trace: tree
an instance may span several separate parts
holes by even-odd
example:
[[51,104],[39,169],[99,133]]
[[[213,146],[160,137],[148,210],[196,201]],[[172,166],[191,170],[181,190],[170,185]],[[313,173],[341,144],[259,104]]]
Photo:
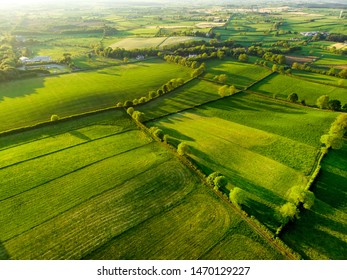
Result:
[[244,62],[248,61],[248,55],[244,53],[242,54],[240,54],[238,58],[239,61],[243,61]]
[[218,81],[222,83],[225,83],[227,80],[227,75],[226,74],[222,74],[218,76]]
[[159,129],[154,130],[153,135],[161,140],[163,140],[164,134],[162,130],[158,128]]
[[142,122],[145,120],[145,114],[142,112],[138,111],[134,111],[132,115],[133,119],[141,123]]
[[149,95],[149,99],[152,99],[157,97],[160,95],[155,91],[150,91],[148,97]]
[[209,184],[212,186],[214,186],[214,182],[215,178],[219,177],[217,176],[221,176],[223,175],[219,172],[214,172],[210,174],[207,178],[208,185]]
[[283,224],[285,224],[289,221],[292,220],[293,222],[294,218],[299,218],[299,211],[295,205],[291,202],[287,202],[286,204],[282,205],[279,209],[280,219]]
[[124,102],[124,106],[126,107],[130,107],[133,106],[133,102],[128,100]]
[[214,181],[214,187],[217,191],[218,190],[226,186],[228,182],[225,176],[219,176],[215,178]]
[[186,154],[187,154],[188,150],[189,150],[189,146],[188,145],[184,143],[180,143],[177,148],[177,150],[178,154],[182,156]]
[[123,107],[123,103],[122,102],[118,102],[116,105],[116,107],[119,107],[117,108],[122,107]]
[[299,98],[297,94],[295,93],[290,93],[292,94],[288,95],[288,100],[294,103],[298,102]]
[[293,186],[289,191],[288,200],[294,204],[296,205],[300,203],[302,203],[305,209],[309,209],[313,206],[315,198],[314,194],[303,186]]
[[333,99],[335,100],[330,100],[328,103],[328,108],[335,111],[339,111],[341,108],[341,102],[338,100],[337,100]]
[[230,201],[238,208],[241,209],[241,204],[244,204],[246,199],[245,192],[240,188],[236,187],[230,191],[229,196]]
[[272,68],[272,72],[274,72],[278,71],[278,67],[277,64],[273,64]]
[[51,116],[51,121],[58,121],[60,119],[58,115],[55,114]]
[[316,104],[319,108],[323,109],[328,108],[329,96],[327,95],[323,95],[321,96],[317,99]]
[[127,110],[127,112],[131,117],[134,112],[135,111],[133,107],[129,107]]
[[343,105],[342,108],[343,111],[347,112],[347,103]]

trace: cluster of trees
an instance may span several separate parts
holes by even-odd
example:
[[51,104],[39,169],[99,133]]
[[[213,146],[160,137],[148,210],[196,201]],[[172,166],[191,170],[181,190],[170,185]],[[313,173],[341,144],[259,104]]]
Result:
[[346,104],[342,107],[340,101],[336,99],[330,100],[329,96],[327,95],[322,95],[317,99],[316,104],[320,109],[328,109],[336,111],[340,111],[341,109],[345,111],[346,110],[347,112],[347,104]]
[[182,78],[178,78],[176,79],[172,79],[166,83],[156,91],[150,91],[147,96],[139,97],[141,98],[135,98],[133,101],[127,100],[123,102],[118,102],[115,107],[130,107],[136,105],[145,103],[151,100],[169,92],[184,84],[184,80]]
[[184,57],[177,55],[165,55],[164,58],[167,62],[171,62],[182,65],[183,66],[190,67],[194,69],[198,68],[200,65],[201,64],[197,61],[192,59],[193,58]]
[[289,221],[293,221],[295,218],[299,218],[299,210],[301,206],[305,209],[310,209],[314,205],[315,197],[314,193],[310,191],[304,186],[293,186],[289,191],[288,198],[288,202],[281,206],[278,210],[279,218],[282,224],[281,230]]
[[134,110],[134,108],[133,107],[129,107],[127,110],[127,113],[136,121],[142,123],[145,119],[145,114],[142,112]]
[[153,48],[149,48],[137,49],[127,50],[123,48],[118,47],[114,49],[110,47],[104,48],[101,44],[97,44],[97,45],[92,46],[94,54],[100,56],[113,58],[117,59],[132,58],[136,58],[141,55],[145,57],[152,56],[157,56],[158,50],[159,49]]
[[[261,44],[256,44],[251,46],[247,49],[247,53],[251,55],[255,55],[259,57],[263,57],[265,54],[265,53],[278,54],[285,54],[293,52],[301,49],[301,47],[297,46],[292,46],[294,47],[288,46],[290,47],[282,49],[276,48],[263,48],[262,49]],[[268,54],[269,57],[270,54]]]
[[16,46],[16,42],[15,37],[8,35],[0,42],[1,46],[0,47],[0,81],[6,81],[15,79],[19,77],[19,70],[16,69],[17,63],[19,56],[20,55],[15,52]]
[[220,190],[225,187],[228,183],[228,182],[225,176],[224,176],[219,172],[212,172],[207,178],[207,182],[216,190]]
[[275,54],[269,51],[270,52],[263,53],[265,54],[261,57],[264,59],[267,61],[268,61],[279,64],[285,64],[286,60],[285,56],[282,54]]
[[342,148],[343,144],[343,138],[346,134],[347,130],[347,114],[340,114],[336,119],[332,125],[328,133],[328,134],[323,135],[320,140],[322,144],[324,144],[326,148],[338,149]]
[[232,95],[236,93],[236,89],[234,85],[228,86],[229,85],[225,85],[221,86],[218,90],[218,92],[221,97],[228,96]]
[[302,64],[297,62],[294,62],[292,65],[292,69],[296,69],[310,72],[322,74],[327,75],[334,76],[347,79],[347,69],[343,69],[339,71],[336,69],[332,67],[327,71],[322,69],[318,69],[310,66],[306,63]]
[[202,63],[199,67],[192,72],[191,76],[193,77],[197,77],[201,75],[205,70],[206,72],[206,67],[204,63]]

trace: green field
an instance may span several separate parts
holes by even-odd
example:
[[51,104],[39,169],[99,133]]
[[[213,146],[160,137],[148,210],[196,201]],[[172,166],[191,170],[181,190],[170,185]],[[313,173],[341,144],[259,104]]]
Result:
[[328,129],[336,114],[328,114],[305,108],[300,108],[267,100],[247,94],[239,94],[192,110],[162,118],[155,122],[147,125],[153,125],[163,129],[165,133],[191,146],[191,152],[190,156],[203,171],[207,175],[215,171],[219,171],[227,176],[231,184],[246,190],[249,199],[246,206],[248,211],[272,229],[277,225],[274,217],[276,207],[284,203],[288,189],[297,184],[305,184],[306,176],[310,173],[318,152],[320,136]]
[[250,90],[273,97],[276,94],[276,98],[287,99],[288,95],[294,92],[298,94],[300,100],[305,100],[306,104],[315,105],[317,98],[323,95],[328,95],[332,101],[332,99],[336,99],[340,100],[342,104],[347,103],[347,98],[346,89],[317,83],[311,82],[305,80],[297,79],[293,77],[277,74],[267,78],[251,87]]
[[[0,234],[1,238],[0,259],[150,259],[195,259],[203,257],[208,251],[210,257],[226,259],[280,259],[284,258],[266,240],[261,237],[227,204],[223,203],[186,167],[170,152],[136,129],[124,111],[116,110],[40,129],[35,129],[19,135],[23,137],[12,145],[6,145],[14,136],[3,136],[0,154],[2,165],[0,169]],[[233,244],[234,250],[220,251],[220,244],[226,239]],[[257,248],[259,254],[255,255],[252,248]],[[33,151],[35,145],[41,148]]]
[[296,70],[292,71],[293,76],[294,75],[308,80],[314,82],[323,83],[335,86],[342,86],[347,87],[347,80],[345,79],[340,78],[332,76],[324,75],[316,73],[309,72],[305,71]]
[[110,67],[95,71],[89,71],[50,77],[42,77],[38,78],[14,81],[0,84],[0,118],[7,121],[0,124],[0,131],[16,128],[50,120],[51,114],[56,114],[62,117],[107,107],[114,106],[120,101],[130,100],[147,95],[149,90],[156,90],[171,79],[180,77],[186,79],[190,74],[190,69],[173,64],[164,63],[158,60],[153,60],[150,62],[144,62],[119,66]]
[[338,259],[345,260],[347,255],[347,249],[346,245],[347,239],[347,166],[347,144],[346,141],[342,150],[330,150],[327,156],[323,159],[321,172],[316,183],[311,190],[314,191],[316,198],[314,206],[308,211],[303,212],[300,219],[290,226],[283,235],[284,241],[307,259]]
[[140,38],[127,38],[110,45],[110,47],[114,49],[117,48],[133,49],[142,48],[149,48],[153,47],[154,48],[161,44],[166,38],[164,37],[158,37],[142,38],[138,37]]
[[145,104],[137,106],[138,110],[145,113],[146,121],[179,111],[211,101],[220,98],[218,94],[218,89],[220,85],[214,83],[199,79],[195,79],[187,84],[171,92],[153,100]]
[[256,81],[261,79],[265,77],[271,73],[268,69],[258,66],[250,64],[235,61],[231,60],[223,60],[221,61],[215,60],[213,61],[209,61],[206,63],[207,67],[207,73],[205,77],[213,76],[222,74],[226,74],[228,78],[227,81],[228,84],[232,84],[238,87],[243,88],[248,86]]

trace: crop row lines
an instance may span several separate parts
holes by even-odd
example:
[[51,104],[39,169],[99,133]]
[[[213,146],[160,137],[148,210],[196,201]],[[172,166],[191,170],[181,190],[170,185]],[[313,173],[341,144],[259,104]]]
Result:
[[7,200],[22,194],[30,191],[36,188],[44,186],[44,185],[64,177],[67,176],[91,166],[92,166],[101,162],[107,160],[111,158],[116,157],[129,152],[142,148],[148,145],[152,144],[152,142],[144,144],[143,145],[132,148],[128,150],[117,153],[101,159],[88,164],[78,168],[70,172],[66,173],[62,175],[49,180],[26,190],[15,194],[15,195],[10,196],[0,200],[0,202]]
[[6,166],[0,167],[0,170],[12,167],[26,162],[54,154],[64,151],[93,142],[94,142],[111,137],[113,137],[117,135],[122,135],[120,134],[126,133],[130,131],[132,131],[135,129],[129,129],[118,132],[108,135],[93,139],[89,140],[64,148],[60,149],[34,157],[11,164]]
[[[90,197],[86,200],[76,204],[69,208],[43,221],[39,224],[37,224],[23,231],[22,232],[12,236],[8,239],[2,240],[3,243],[7,242],[17,237],[38,227],[43,224],[48,222],[67,212],[71,211],[76,208],[85,203],[86,203],[92,199],[105,194],[113,189],[122,185],[128,181],[130,179],[126,178],[121,182],[115,185],[111,186],[107,189]],[[147,169],[142,171],[138,173],[134,176],[131,178],[135,178],[150,171],[152,169],[154,169],[166,162],[170,160],[166,158],[166,160],[158,162]],[[149,143],[130,150],[129,151],[138,149],[150,144],[152,143]],[[84,168],[80,168],[66,175],[62,176],[61,177],[67,176]],[[107,159],[112,158],[112,156],[99,161],[94,163],[88,166],[90,166],[100,162]],[[53,181],[60,178],[59,176],[59,178],[50,181]]]

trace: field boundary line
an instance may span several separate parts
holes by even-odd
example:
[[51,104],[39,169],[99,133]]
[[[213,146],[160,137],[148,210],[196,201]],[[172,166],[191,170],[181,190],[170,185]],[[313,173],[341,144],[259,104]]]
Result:
[[87,140],[84,141],[80,143],[64,148],[50,152],[36,156],[36,157],[29,158],[25,160],[19,161],[12,164],[1,167],[0,166],[0,170],[2,170],[20,164],[33,160],[41,158],[47,156],[64,151],[77,147],[90,143],[105,139],[111,137],[112,137],[133,131],[139,131],[135,129],[130,129],[128,130],[127,130],[119,132],[113,134],[100,137],[95,139]]
[[[64,211],[60,212],[39,224],[35,225],[32,227],[23,231],[23,232],[17,234],[7,239],[1,241],[4,243],[9,241],[19,236],[36,228],[45,223],[46,223],[71,210],[78,207],[84,203],[88,202],[88,201],[113,190],[114,188],[119,187],[119,186],[124,184],[124,183],[129,180],[127,179],[122,182],[118,184],[114,185],[108,189],[105,190],[88,198],[88,199],[76,204],[69,208]],[[143,171],[131,178],[135,178],[142,175],[149,171],[149,169],[147,169]],[[154,165],[151,168],[154,166],[154,168],[156,168],[160,165],[170,160],[171,159],[167,159],[167,160],[159,162],[158,164]]]
[[0,199],[0,202],[4,201],[8,199],[12,199],[12,198],[22,194],[30,191],[36,188],[41,187],[44,185],[59,179],[70,175],[74,173],[82,170],[91,166],[99,163],[103,161],[108,160],[112,158],[126,153],[129,152],[142,148],[148,145],[153,144],[153,142],[149,142],[140,146],[135,147],[119,153],[111,155],[99,160],[93,162],[86,165],[80,167],[67,173],[63,174],[62,175],[51,179],[38,185],[32,187],[23,191],[10,196],[2,199]]
[[[322,84],[323,85],[330,86],[338,88],[343,88],[347,89],[347,86],[340,85],[336,85],[322,82],[313,80],[306,78],[293,74],[284,74],[295,79],[297,79],[314,83]],[[345,80],[344,78],[340,78],[340,79]],[[316,74],[313,72],[309,72],[314,74]],[[323,75],[325,74],[322,74],[318,73],[318,74]],[[332,76],[332,77],[336,77],[337,78],[336,76]],[[330,75],[326,75],[324,76],[328,76]]]

